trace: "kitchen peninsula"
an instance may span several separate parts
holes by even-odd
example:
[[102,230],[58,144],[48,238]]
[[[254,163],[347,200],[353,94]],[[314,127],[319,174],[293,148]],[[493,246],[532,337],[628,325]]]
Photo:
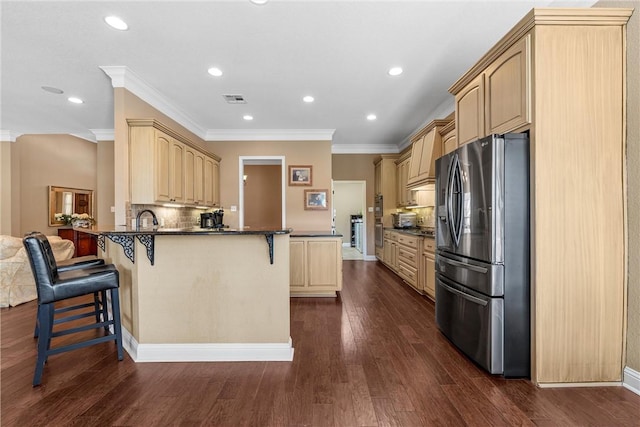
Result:
[[171,229],[133,229],[126,227],[103,229],[95,228],[82,230],[96,236],[100,247],[98,255],[117,266],[120,273],[120,293],[125,347],[133,359],[139,362],[165,361],[292,360],[293,350],[290,334],[289,303],[289,229],[265,230],[222,229],[218,230],[195,228]]

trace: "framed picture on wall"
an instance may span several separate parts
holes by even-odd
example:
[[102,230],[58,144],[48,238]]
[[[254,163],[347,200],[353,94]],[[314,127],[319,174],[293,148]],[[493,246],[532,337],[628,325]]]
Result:
[[312,166],[308,165],[296,166],[290,165],[288,169],[289,177],[289,185],[312,186]]
[[311,190],[304,190],[304,210],[328,210],[327,201],[327,194],[328,190],[324,189],[318,190],[315,189]]

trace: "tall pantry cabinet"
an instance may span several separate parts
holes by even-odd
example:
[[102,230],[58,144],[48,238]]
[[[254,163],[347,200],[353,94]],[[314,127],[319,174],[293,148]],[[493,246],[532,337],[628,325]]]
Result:
[[492,133],[529,131],[530,140],[531,211],[532,381],[538,384],[604,382],[619,382],[622,376],[626,309],[625,305],[626,279],[624,182],[625,170],[625,25],[633,9],[533,9],[463,76],[449,89],[456,99],[456,128],[459,145]]

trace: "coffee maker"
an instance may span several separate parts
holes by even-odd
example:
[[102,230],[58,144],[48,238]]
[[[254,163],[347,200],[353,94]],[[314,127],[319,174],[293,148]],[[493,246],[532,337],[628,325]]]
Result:
[[213,213],[201,213],[200,226],[202,228],[214,228],[214,217]]
[[223,221],[223,217],[224,213],[223,209],[219,209],[212,212],[201,213],[200,226],[202,228],[224,228]]

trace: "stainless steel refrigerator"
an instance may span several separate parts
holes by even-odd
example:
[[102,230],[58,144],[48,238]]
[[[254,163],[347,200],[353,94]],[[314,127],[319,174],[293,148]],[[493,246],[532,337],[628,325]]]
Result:
[[492,374],[501,374],[507,377],[530,377],[530,286],[529,189],[529,145],[527,134],[507,134],[490,136],[462,146],[436,161],[436,242],[436,322],[443,334],[464,353]]

